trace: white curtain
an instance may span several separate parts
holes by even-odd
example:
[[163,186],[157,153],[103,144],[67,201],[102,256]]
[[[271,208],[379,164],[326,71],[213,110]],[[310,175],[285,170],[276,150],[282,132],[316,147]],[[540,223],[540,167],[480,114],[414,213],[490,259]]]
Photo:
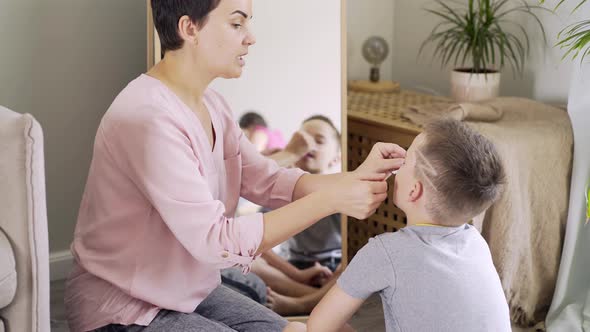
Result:
[[574,139],[574,156],[571,180],[570,198],[567,224],[564,244],[556,289],[550,310],[545,323],[549,332],[570,332],[583,331],[590,332],[590,224],[585,225],[586,215],[586,201],[584,193],[590,180],[590,62],[582,65],[576,63],[573,68],[572,82],[568,99],[568,111],[572,123]]

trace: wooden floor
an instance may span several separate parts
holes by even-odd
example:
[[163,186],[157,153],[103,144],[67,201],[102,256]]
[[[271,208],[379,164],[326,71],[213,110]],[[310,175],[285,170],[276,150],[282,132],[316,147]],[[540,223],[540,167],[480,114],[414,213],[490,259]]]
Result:
[[51,328],[51,332],[69,332],[65,318],[65,310],[63,302],[64,294],[64,290],[65,286],[64,281],[56,281],[51,283],[50,297],[51,307],[50,305]]
[[[368,299],[357,313],[353,317],[350,323],[358,332],[385,332],[382,307],[380,297],[375,295]],[[51,282],[51,332],[69,332],[65,319],[65,311],[63,303],[64,285],[63,281]],[[529,329],[524,329],[513,327],[513,332],[532,332],[535,330]]]

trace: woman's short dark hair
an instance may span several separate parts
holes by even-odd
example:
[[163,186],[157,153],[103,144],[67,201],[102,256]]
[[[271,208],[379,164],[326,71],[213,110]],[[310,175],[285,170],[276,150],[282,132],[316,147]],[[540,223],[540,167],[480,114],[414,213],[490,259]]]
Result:
[[241,116],[239,120],[239,125],[241,129],[245,129],[250,127],[252,126],[256,126],[267,127],[267,124],[263,117],[259,114],[255,112],[248,112]]
[[180,18],[185,15],[189,16],[192,22],[196,24],[200,30],[206,23],[210,12],[217,8],[221,0],[151,0],[151,4],[154,24],[159,36],[161,46],[162,56],[167,51],[179,50],[183,45],[183,41],[180,36],[178,30],[178,23]]

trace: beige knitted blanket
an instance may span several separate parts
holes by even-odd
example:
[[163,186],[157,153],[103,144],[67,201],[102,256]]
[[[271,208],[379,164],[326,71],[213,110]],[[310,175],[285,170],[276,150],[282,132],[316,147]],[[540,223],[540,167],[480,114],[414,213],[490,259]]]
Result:
[[488,243],[509,304],[512,322],[521,325],[542,324],[550,305],[557,277],[567,214],[573,143],[571,124],[567,112],[551,106],[523,98],[498,98],[486,102],[458,104],[432,104],[412,107],[403,112],[402,116],[421,126],[434,118],[448,116],[465,121],[473,128],[488,138],[495,144],[504,164],[507,176],[507,185],[499,200],[474,222]]

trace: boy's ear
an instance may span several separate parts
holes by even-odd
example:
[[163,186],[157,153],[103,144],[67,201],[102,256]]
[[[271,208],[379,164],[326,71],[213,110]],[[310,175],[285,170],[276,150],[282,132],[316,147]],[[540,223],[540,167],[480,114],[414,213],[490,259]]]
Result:
[[424,194],[424,187],[422,182],[417,180],[418,181],[415,181],[413,186],[409,194],[409,198],[411,202],[414,202],[420,199]]
[[341,163],[341,152],[338,152],[334,158],[330,161],[328,165],[330,169],[332,169],[338,165],[342,164]]

